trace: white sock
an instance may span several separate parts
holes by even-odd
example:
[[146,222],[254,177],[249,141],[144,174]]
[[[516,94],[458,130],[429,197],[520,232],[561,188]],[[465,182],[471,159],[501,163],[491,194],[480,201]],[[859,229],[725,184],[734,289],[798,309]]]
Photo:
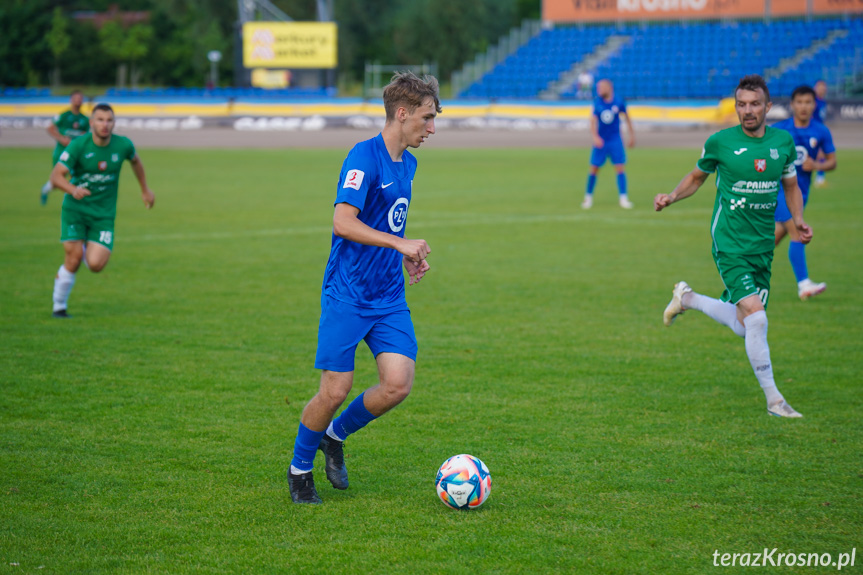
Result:
[[305,470],[301,470],[292,465],[290,467],[290,473],[294,475],[299,475],[311,472],[313,470],[311,469]]
[[53,295],[53,311],[63,310],[67,308],[67,301],[75,281],[75,273],[68,271],[63,264],[61,265],[56,276]]
[[332,421],[331,421],[326,432],[326,435],[331,438],[338,441],[342,442],[343,440],[337,436],[334,430],[333,423]]
[[765,395],[768,405],[772,405],[784,399],[775,384],[767,339],[768,321],[765,311],[758,311],[744,318],[745,330],[745,349],[754,372]]
[[737,310],[735,305],[712,298],[693,292],[688,292],[682,298],[682,302],[685,309],[694,309],[700,311],[717,322],[730,328],[734,333],[740,337],[745,337],[746,331],[744,327],[737,319]]

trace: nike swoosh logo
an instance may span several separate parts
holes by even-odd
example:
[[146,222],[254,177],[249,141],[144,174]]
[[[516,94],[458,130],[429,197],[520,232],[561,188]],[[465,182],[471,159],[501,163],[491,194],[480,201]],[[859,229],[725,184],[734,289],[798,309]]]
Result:
[[94,153],[89,153],[85,155],[85,158],[88,158],[93,157]]
[[384,189],[388,187],[394,183],[395,182],[389,182],[391,183],[383,184],[381,185],[382,189]]
[[745,148],[745,147],[735,151],[734,152],[735,155],[739,155],[748,150],[748,148]]

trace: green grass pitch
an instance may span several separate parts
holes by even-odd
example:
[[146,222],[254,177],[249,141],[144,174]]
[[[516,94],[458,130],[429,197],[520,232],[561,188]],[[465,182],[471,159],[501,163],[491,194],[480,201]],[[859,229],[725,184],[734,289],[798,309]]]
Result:
[[[739,338],[695,311],[665,329],[660,319],[674,283],[683,278],[700,292],[718,296],[722,288],[710,255],[709,223],[714,193],[712,178],[696,196],[658,215],[651,210],[654,194],[670,190],[694,164],[700,150],[634,149],[628,169],[633,211],[617,208],[613,170],[601,171],[594,210],[580,210],[589,150],[448,150],[423,147],[406,231],[432,245],[430,275],[407,291],[420,347],[415,387],[405,403],[346,442],[351,489],[336,492],[317,471],[323,506],[292,506],[285,477],[301,409],[317,388],[319,374],[313,367],[322,275],[329,249],[332,202],[344,150],[140,150],[157,205],[145,211],[131,169],[123,170],[113,258],[102,274],[79,272],[66,321],[50,318],[53,277],[63,258],[59,238],[59,193],[40,208],[37,192],[49,173],[47,150],[0,149],[0,573],[444,573],[458,568],[475,573],[705,573],[714,570],[714,553],[848,553],[857,548],[855,573],[863,562],[863,425],[861,419],[863,240],[863,151],[842,151],[827,188],[815,189],[806,216],[816,235],[807,253],[813,278],[830,284],[824,296],[800,303],[784,246],[776,252],[769,317],[772,360],[780,389],[805,418],[795,421],[770,418]],[[479,511],[453,512],[435,498],[434,473],[447,456],[467,452],[484,459],[493,476],[492,495]],[[376,380],[375,364],[361,343],[353,397]]]

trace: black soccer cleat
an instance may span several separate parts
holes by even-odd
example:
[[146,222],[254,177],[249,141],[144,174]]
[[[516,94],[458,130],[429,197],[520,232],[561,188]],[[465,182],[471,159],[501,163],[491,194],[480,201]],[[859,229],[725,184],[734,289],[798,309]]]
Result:
[[347,470],[344,459],[343,446],[343,442],[334,439],[325,434],[321,440],[318,448],[325,454],[325,469],[327,478],[336,489],[344,490],[349,487]]
[[287,475],[291,496],[293,503],[320,504],[323,502],[318,495],[314,483],[312,471],[302,474],[292,474],[288,468]]
[[73,317],[72,316],[68,314],[66,309],[62,309],[53,312],[52,315],[53,318],[57,318],[66,319]]

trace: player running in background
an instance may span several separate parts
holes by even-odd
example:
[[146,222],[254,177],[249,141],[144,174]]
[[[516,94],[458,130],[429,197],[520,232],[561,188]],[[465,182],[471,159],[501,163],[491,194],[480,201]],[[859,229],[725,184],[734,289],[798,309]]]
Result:
[[741,125],[716,132],[708,139],[694,170],[683,178],[670,194],[658,194],[654,200],[655,211],[659,211],[694,194],[715,171],[717,191],[710,230],[713,240],[712,250],[715,263],[726,290],[720,300],[695,293],[683,280],[674,286],[673,296],[662,317],[666,327],[687,309],[696,309],[729,328],[737,335],[744,338],[747,356],[766,398],[768,413],[782,417],[802,417],[785,400],[775,384],[767,339],[768,323],[766,312],[769,294],[774,242],[774,213],[781,183],[800,242],[809,243],[813,232],[803,220],[802,198],[797,182],[795,163],[797,155],[791,136],[785,131],[765,126],[766,115],[771,106],[769,92],[761,75],[743,77],[735,91],[736,109]]
[[[823,80],[819,80],[814,84],[815,102],[815,109],[813,119],[822,124],[826,125],[828,110],[828,106],[826,101],[827,91],[827,83]],[[826,179],[824,171],[820,170],[816,173],[815,183],[816,187],[822,187],[826,185]]]
[[[429,267],[426,258],[431,251],[425,239],[405,239],[405,228],[417,161],[407,148],[418,148],[435,130],[435,117],[440,110],[438,81],[433,77],[419,78],[410,72],[395,74],[383,92],[386,122],[379,136],[355,145],[342,165],[335,201],[331,250],[324,276],[315,368],[322,370],[319,390],[303,410],[287,477],[293,503],[321,503],[314,484],[312,472],[316,451],[324,451],[326,476],[336,489],[348,489],[348,480],[343,451],[343,440],[403,401],[412,389],[418,347],[406,299],[402,265],[407,271],[411,285],[421,280]],[[361,339],[366,342],[376,360],[380,381],[353,400],[334,421],[333,417],[352,389],[355,351]]]
[[[777,123],[773,127],[790,132],[796,147],[797,182],[801,190],[804,209],[808,202],[812,174],[814,170],[827,171],[834,170],[837,164],[835,149],[829,129],[822,123],[814,120],[813,114],[815,110],[815,91],[808,86],[800,86],[793,91],[791,97],[792,117]],[[809,277],[804,244],[798,236],[797,229],[792,220],[792,216],[784,197],[780,193],[775,214],[775,242],[777,246],[787,234],[790,238],[788,256],[797,281],[799,298],[805,300],[826,290],[826,283],[814,283]]]
[[[73,140],[61,155],[51,174],[51,184],[66,193],[61,212],[61,238],[66,256],[55,278],[53,297],[53,317],[67,318],[67,302],[75,281],[75,276],[83,258],[91,272],[99,272],[108,264],[113,244],[119,176],[123,162],[128,160],[140,185],[144,203],[148,209],[153,207],[155,198],[147,185],[144,168],[131,141],[126,137],[113,134],[115,119],[113,109],[107,104],[99,104],[94,107],[90,121],[92,132]],[[71,181],[66,178],[71,175]]]
[[[83,103],[83,93],[79,90],[74,90],[70,96],[70,109],[56,116],[46,131],[56,142],[52,157],[52,170],[60,156],[71,141],[89,130],[89,119],[80,111]],[[40,193],[40,201],[42,205],[46,205],[48,196],[53,187],[50,177],[43,186]]]
[[623,99],[615,96],[612,83],[607,79],[602,79],[597,84],[597,96],[594,102],[594,109],[591,118],[590,129],[593,140],[593,145],[590,162],[591,166],[587,182],[585,197],[581,206],[584,210],[593,207],[593,195],[599,171],[609,157],[617,173],[617,183],[619,194],[619,204],[622,208],[630,209],[634,206],[628,199],[626,175],[625,171],[626,155],[620,132],[620,116],[625,119],[628,130],[628,146],[632,148],[635,144],[634,130]]

